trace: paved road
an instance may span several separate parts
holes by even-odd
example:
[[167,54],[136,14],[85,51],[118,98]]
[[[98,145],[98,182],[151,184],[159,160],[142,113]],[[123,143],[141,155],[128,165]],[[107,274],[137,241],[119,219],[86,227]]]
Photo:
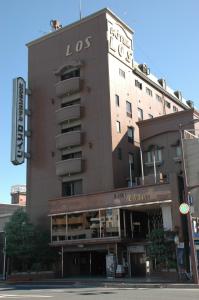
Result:
[[199,289],[183,289],[155,288],[101,288],[97,287],[75,288],[34,288],[30,286],[22,287],[6,287],[0,286],[0,299],[24,299],[29,300],[33,299],[66,300],[118,300],[172,300],[183,300],[187,299],[192,300],[199,300]]

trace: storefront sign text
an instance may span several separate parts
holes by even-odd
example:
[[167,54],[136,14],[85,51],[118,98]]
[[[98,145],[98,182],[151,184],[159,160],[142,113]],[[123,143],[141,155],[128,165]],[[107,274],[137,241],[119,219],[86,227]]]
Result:
[[119,192],[121,193],[115,193],[114,195],[114,199],[126,200],[127,201],[132,202],[136,201],[140,202],[142,201],[146,202],[144,201],[149,201],[150,199],[150,195],[148,194],[131,194],[123,192]]

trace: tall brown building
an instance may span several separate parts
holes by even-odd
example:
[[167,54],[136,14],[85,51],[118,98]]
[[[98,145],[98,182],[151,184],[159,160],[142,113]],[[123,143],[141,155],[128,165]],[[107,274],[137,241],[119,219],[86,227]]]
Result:
[[[145,127],[149,138],[163,120],[170,120],[170,114],[174,113],[176,131],[183,113],[189,108],[179,91],[172,91],[167,85],[164,79],[155,78],[146,64],[137,64],[133,59],[133,31],[108,9],[103,9],[97,13],[49,34],[28,44],[29,58],[28,66],[29,72],[28,84],[31,91],[29,98],[29,106],[31,113],[29,128],[32,133],[27,146],[31,156],[28,162],[27,173],[27,208],[33,222],[50,226],[48,220],[51,219],[52,245],[62,249],[67,268],[61,269],[64,275],[91,274],[105,274],[106,255],[115,254],[117,264],[128,265],[129,275],[139,275],[145,273],[146,248],[146,236],[152,228],[160,226],[172,230],[177,226],[181,232],[181,220],[176,208],[180,202],[177,175],[181,170],[169,168],[160,171],[157,164],[157,172],[155,182],[152,168],[145,169],[146,165],[140,157],[140,140],[137,122],[149,119],[138,124],[143,128]],[[195,113],[190,109],[189,122]],[[170,126],[169,121],[163,122],[163,126]],[[142,180],[144,175],[149,175],[146,180]],[[172,173],[170,177],[166,175],[166,171]],[[141,140],[144,134],[141,129]]]

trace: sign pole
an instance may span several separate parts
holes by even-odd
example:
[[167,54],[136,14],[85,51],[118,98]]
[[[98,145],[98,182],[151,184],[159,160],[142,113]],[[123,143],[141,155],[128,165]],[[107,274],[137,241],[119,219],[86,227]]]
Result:
[[[194,241],[193,234],[192,221],[192,217],[190,211],[190,209],[187,214],[188,233],[189,239],[190,250],[191,266],[193,277],[194,283],[199,284],[199,279],[197,267],[197,259],[196,254]],[[186,170],[185,161],[184,147],[183,138],[182,126],[180,124],[179,132],[180,130],[180,137],[182,152],[183,171],[184,187],[184,198],[185,202],[189,207],[188,203],[188,199],[189,195],[188,190],[188,186]]]

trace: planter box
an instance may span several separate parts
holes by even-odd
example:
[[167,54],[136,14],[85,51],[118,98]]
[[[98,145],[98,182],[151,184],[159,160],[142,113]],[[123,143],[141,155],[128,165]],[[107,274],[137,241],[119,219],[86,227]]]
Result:
[[11,282],[21,282],[39,280],[47,279],[51,279],[55,278],[55,275],[53,271],[43,271],[39,272],[24,272],[10,273],[12,274],[8,275],[7,280]]

